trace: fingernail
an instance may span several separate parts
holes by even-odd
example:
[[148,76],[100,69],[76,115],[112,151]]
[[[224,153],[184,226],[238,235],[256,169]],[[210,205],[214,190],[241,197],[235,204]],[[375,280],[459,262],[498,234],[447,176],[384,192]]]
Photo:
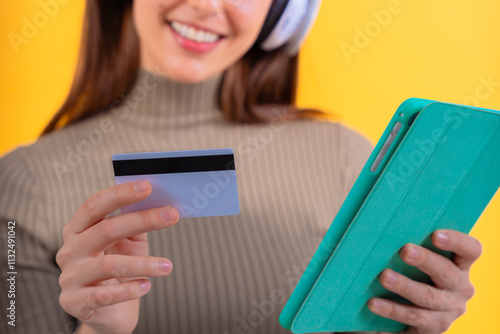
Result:
[[387,275],[386,279],[386,283],[391,284],[395,283],[396,279],[396,275],[393,272],[389,272]]
[[146,291],[148,290],[150,286],[150,282],[146,280],[141,282],[141,288],[144,290],[142,291]]
[[441,243],[445,243],[448,242],[449,238],[449,235],[445,232],[438,232],[436,236],[438,241]]
[[166,222],[172,222],[176,220],[177,218],[177,214],[176,210],[170,207],[166,207],[168,208],[164,208],[161,213],[162,217],[162,219]]
[[134,189],[137,191],[135,192],[141,193],[147,190],[149,186],[147,181],[139,181],[135,183],[134,184]]
[[410,247],[407,257],[410,259],[416,259],[418,255],[419,251],[417,247],[415,246],[410,246]]
[[161,270],[165,272],[169,272],[171,270],[172,266],[172,265],[169,261],[161,260],[160,262],[160,266]]
[[381,309],[383,307],[384,303],[382,300],[378,299],[374,299],[374,301],[373,299],[371,305],[373,309]]

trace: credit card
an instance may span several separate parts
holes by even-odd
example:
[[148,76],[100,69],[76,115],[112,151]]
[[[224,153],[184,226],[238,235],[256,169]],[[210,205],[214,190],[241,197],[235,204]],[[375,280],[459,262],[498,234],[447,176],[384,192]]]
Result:
[[121,212],[125,213],[166,206],[174,207],[178,210],[180,218],[234,215],[239,214],[240,211],[233,149],[229,148],[213,149],[116,154],[112,158],[116,184],[120,184],[140,180],[148,180],[152,186],[152,193],[144,200],[122,207]]

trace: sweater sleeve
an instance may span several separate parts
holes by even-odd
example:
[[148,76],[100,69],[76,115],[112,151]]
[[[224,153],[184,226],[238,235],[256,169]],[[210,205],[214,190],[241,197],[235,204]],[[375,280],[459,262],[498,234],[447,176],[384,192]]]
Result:
[[55,261],[55,254],[57,250],[42,239],[43,229],[46,225],[45,202],[44,190],[40,186],[27,165],[23,148],[18,148],[0,160],[0,248],[2,252],[0,263],[1,273],[0,285],[1,289],[0,300],[3,311],[7,310],[7,321],[0,321],[0,333],[71,333],[76,329],[77,321],[63,310],[59,303],[60,288],[58,282],[60,270]]

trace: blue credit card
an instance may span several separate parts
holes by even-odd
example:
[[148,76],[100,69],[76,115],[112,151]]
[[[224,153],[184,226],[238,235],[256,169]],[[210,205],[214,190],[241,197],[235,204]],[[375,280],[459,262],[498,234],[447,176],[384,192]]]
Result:
[[125,213],[147,209],[166,206],[174,207],[178,210],[180,218],[235,215],[240,213],[233,149],[229,148],[216,149],[136,153],[120,154],[115,154],[112,158],[116,184],[120,184],[140,180],[148,180],[152,186],[152,193],[145,199],[136,203],[122,207],[121,212]]

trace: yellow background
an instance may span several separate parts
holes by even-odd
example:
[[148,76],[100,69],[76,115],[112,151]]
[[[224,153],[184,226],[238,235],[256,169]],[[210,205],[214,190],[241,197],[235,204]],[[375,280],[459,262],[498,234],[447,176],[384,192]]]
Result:
[[[418,97],[457,103],[476,103],[481,107],[500,109],[500,44],[497,35],[500,30],[500,2],[496,0],[468,1],[444,0],[374,0],[344,1],[324,0],[315,26],[302,51],[298,101],[301,106],[317,107],[332,113],[337,119],[362,132],[375,143],[392,114],[401,102],[410,97]],[[84,1],[60,0],[58,7],[44,23],[41,4],[36,0],[0,1],[0,155],[17,146],[33,141],[66,97],[75,66]],[[452,325],[448,333],[498,333],[498,303],[500,299],[500,241],[500,197],[497,194],[471,233],[483,243],[483,255],[472,269],[471,278],[476,288],[476,296],[469,302],[467,313]],[[23,37],[23,24],[37,20],[39,27],[16,49],[8,39],[13,33]],[[378,23],[375,13],[389,9],[393,10],[382,23]],[[342,45],[356,47],[358,52],[348,57],[341,50]],[[357,34],[367,29],[369,34],[363,41]],[[494,81],[493,85],[485,86],[483,80]]]

